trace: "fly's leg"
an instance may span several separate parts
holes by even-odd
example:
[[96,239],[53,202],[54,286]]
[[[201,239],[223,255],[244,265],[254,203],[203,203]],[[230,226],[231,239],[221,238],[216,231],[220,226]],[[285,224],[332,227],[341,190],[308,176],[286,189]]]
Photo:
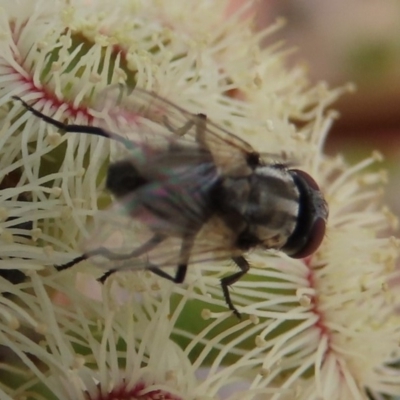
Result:
[[176,135],[181,137],[185,135],[195,124],[195,121],[193,120],[189,120],[186,124],[179,128],[174,128],[170,123],[167,116],[163,116],[163,122],[165,126],[168,130]]
[[116,272],[118,272],[118,269],[114,268],[109,270],[98,278],[97,281],[101,283],[102,284],[104,284],[106,280],[107,280],[109,276]]
[[189,120],[186,124],[179,128],[174,128],[170,123],[167,116],[163,116],[163,122],[167,129],[176,135],[182,137],[195,125],[196,131],[196,141],[204,147],[207,147],[205,141],[207,115],[199,113],[201,114],[193,115],[193,119]]
[[[145,243],[128,254],[118,254],[111,251],[104,247],[100,247],[96,249],[89,252],[83,254],[67,263],[61,265],[55,266],[58,272],[72,267],[78,263],[89,258],[97,255],[102,256],[110,260],[126,260],[131,258],[138,257],[147,252],[151,250],[167,238],[163,235],[155,235]],[[112,269],[105,274],[98,280],[104,281],[109,275],[119,269]],[[102,279],[104,275],[107,275],[106,278]]]
[[147,269],[148,269],[155,274],[161,277],[171,281],[178,284],[183,282],[187,273],[187,269],[191,251],[194,243],[195,236],[188,236],[183,239],[180,251],[179,257],[179,261],[176,272],[175,276],[170,275],[161,269],[157,265],[150,264]]
[[196,117],[195,121],[196,127],[196,141],[204,148],[208,150],[208,146],[206,142],[206,132],[207,116],[204,114],[197,114]]
[[87,125],[65,124],[50,117],[42,113],[31,106],[23,100],[17,96],[13,96],[13,99],[20,101],[27,110],[37,117],[61,130],[61,131],[71,133],[84,133],[98,136],[116,140],[126,145],[127,144],[127,140],[120,136],[116,134],[111,135],[105,130],[99,127]]
[[[141,246],[128,254],[116,254],[104,248],[96,249],[96,251],[101,250],[101,252],[98,252],[97,255],[101,255],[111,260],[126,260],[131,258],[138,257],[151,250],[167,238],[162,235],[155,235]],[[108,271],[101,276],[98,280],[100,283],[104,283],[110,275],[120,270],[117,268],[113,268]],[[93,253],[90,255],[94,255]]]
[[[194,243],[194,239],[193,235],[183,239],[180,251],[179,260],[175,276],[171,276],[155,264],[149,263],[146,267],[146,269],[163,278],[171,281],[175,283],[181,283],[185,280],[190,253]],[[156,235],[142,246],[138,249],[133,252],[135,253],[133,256],[137,257],[144,253],[149,251],[158,244],[162,242],[166,238],[160,235]],[[103,284],[109,276],[115,272],[118,272],[118,269],[110,269],[98,279]],[[128,256],[132,257],[132,253]],[[145,245],[147,247],[144,249]],[[137,254],[140,252],[141,254]]]
[[[182,137],[195,125],[195,137],[196,141],[201,147],[207,151],[209,151],[208,145],[206,142],[206,130],[207,116],[204,114],[197,114],[184,125],[179,128],[174,128],[170,123],[167,116],[164,116],[163,119],[164,124],[168,130],[172,132],[175,136]],[[176,144],[171,142],[170,149],[173,149]]]
[[151,264],[150,265],[147,269],[154,273],[156,275],[163,278],[171,281],[178,284],[183,282],[185,278],[187,271],[187,264],[179,264],[177,267],[176,273],[173,277],[155,265]]
[[235,263],[241,270],[238,272],[223,278],[220,281],[222,290],[224,297],[229,309],[241,320],[241,315],[236,308],[233,303],[230,296],[229,287],[239,280],[243,276],[249,271],[250,266],[246,259],[242,255],[237,257],[233,257],[232,259]]
[[83,261],[90,257],[90,256],[84,253],[85,254],[83,254],[64,264],[60,265],[56,265],[53,267],[55,267],[57,271],[62,271],[68,269],[81,262],[82,261]]

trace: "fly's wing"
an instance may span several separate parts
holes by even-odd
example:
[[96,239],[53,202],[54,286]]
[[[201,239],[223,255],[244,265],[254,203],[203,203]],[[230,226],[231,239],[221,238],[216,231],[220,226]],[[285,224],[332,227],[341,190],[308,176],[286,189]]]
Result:
[[[223,128],[206,119],[204,115],[191,113],[152,92],[137,88],[131,90],[128,86],[116,85],[107,88],[99,94],[97,107],[101,116],[106,119],[108,129],[127,134],[133,142],[144,141],[141,132],[146,132],[145,141],[153,144],[159,142],[161,138],[168,140],[178,139],[182,141],[195,142],[209,151],[213,158],[214,163],[222,174],[232,176],[245,176],[252,172],[250,165],[258,162],[259,155],[249,144]],[[192,109],[196,106],[188,104]]]
[[[200,126],[204,120],[176,106],[152,93],[137,89],[130,94],[118,86],[106,89],[99,97],[97,116],[99,120],[104,119],[101,127],[127,138],[126,149],[133,166],[147,183],[136,189],[124,198],[119,198],[115,207],[97,215],[95,220],[92,239],[85,244],[84,251],[96,263],[107,269],[141,269],[153,265],[160,267],[171,267],[188,262],[192,264],[214,259],[226,259],[232,255],[232,232],[219,221],[208,224],[210,204],[206,198],[211,187],[219,177],[221,170],[225,172],[245,174],[249,168],[245,158],[252,149],[248,144],[212,124]],[[96,109],[93,114],[96,118]]]
[[[233,246],[232,232],[227,229],[220,220],[208,221],[193,238],[190,242],[179,236],[158,236],[144,224],[139,221],[133,220],[121,210],[112,209],[99,214],[94,225],[96,236],[84,244],[84,253],[90,257],[90,262],[106,270],[141,270],[153,267],[164,268],[176,268],[179,264],[197,265],[211,261],[231,259],[237,250]],[[185,247],[189,247],[188,258],[183,258],[182,251]],[[160,227],[165,228],[163,221],[159,221]],[[213,229],[218,225],[220,230]]]
[[204,262],[214,259],[225,259],[232,256],[233,233],[220,221],[212,217],[207,199],[209,190],[218,178],[214,165],[204,163],[195,167],[190,164],[186,171],[181,167],[162,180],[147,184],[131,193],[109,210],[97,213],[93,229],[94,235],[85,245],[84,252],[91,257],[91,261],[107,269],[143,269],[151,267],[175,267],[179,264]]

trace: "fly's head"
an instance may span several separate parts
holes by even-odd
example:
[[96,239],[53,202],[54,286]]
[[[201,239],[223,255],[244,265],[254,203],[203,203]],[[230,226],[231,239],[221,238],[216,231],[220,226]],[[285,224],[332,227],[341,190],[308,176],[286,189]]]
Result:
[[303,171],[295,169],[292,169],[287,171],[292,177],[295,185],[299,193],[299,207],[296,227],[281,250],[293,258],[303,258],[309,256],[317,250],[324,239],[328,214],[328,206],[320,190],[318,185],[312,177]]
[[324,238],[326,222],[328,215],[328,207],[316,182],[305,172],[294,169],[288,169],[281,165],[269,165],[256,168],[252,176],[245,214],[247,226],[238,236],[238,246],[244,249],[257,245],[269,249],[275,249],[280,250],[294,258],[304,258],[316,251]]

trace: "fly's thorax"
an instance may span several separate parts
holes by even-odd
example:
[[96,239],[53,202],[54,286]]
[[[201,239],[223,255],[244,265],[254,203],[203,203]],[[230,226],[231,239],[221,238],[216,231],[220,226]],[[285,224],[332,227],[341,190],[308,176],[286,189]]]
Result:
[[295,229],[299,208],[299,192],[289,172],[280,165],[267,165],[255,168],[253,172],[245,177],[225,177],[220,183],[217,202],[219,214],[230,228],[237,232],[236,245],[244,250],[257,246],[278,249],[284,245]]
[[248,222],[248,232],[259,239],[259,245],[267,249],[280,249],[286,242],[295,229],[299,210],[299,191],[287,169],[279,165],[264,165],[256,168],[251,177],[251,188],[246,215]]

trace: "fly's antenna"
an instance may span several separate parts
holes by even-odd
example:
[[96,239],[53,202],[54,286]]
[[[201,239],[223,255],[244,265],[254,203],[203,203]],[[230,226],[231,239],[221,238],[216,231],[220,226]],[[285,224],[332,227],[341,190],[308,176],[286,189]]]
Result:
[[113,139],[120,142],[126,146],[126,147],[130,147],[131,143],[129,140],[119,135],[112,133],[112,134],[103,129],[99,127],[87,125],[67,124],[63,123],[44,114],[34,108],[27,103],[19,97],[13,96],[12,98],[16,100],[21,102],[24,107],[35,116],[52,125],[64,132],[71,133],[84,133],[104,137],[109,139]]

